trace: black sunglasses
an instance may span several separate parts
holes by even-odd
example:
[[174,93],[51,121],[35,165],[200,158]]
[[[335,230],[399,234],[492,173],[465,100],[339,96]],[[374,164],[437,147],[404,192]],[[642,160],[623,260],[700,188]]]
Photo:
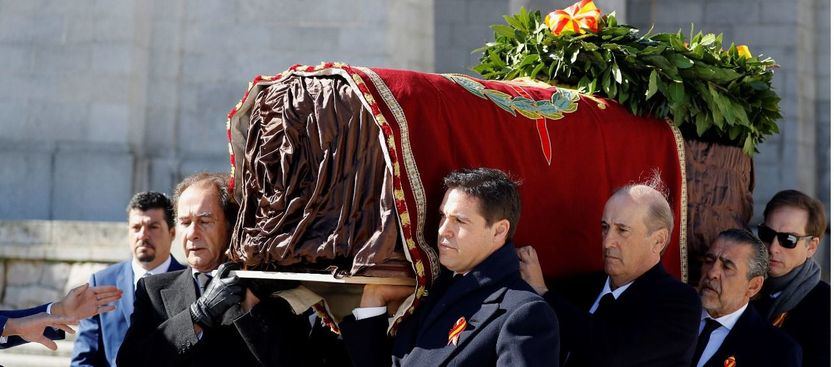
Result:
[[813,237],[813,235],[798,236],[794,234],[782,232],[777,232],[763,223],[758,226],[758,236],[764,243],[769,245],[773,240],[775,236],[778,240],[778,242],[783,248],[792,249],[796,247],[799,241],[805,238]]

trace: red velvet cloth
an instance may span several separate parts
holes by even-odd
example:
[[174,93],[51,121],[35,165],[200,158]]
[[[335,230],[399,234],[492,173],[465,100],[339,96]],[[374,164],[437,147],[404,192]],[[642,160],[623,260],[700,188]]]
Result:
[[[443,195],[442,177],[452,170],[467,167],[492,167],[504,170],[521,181],[522,215],[515,238],[517,246],[531,244],[537,249],[546,277],[556,277],[602,269],[600,218],[606,200],[617,187],[646,177],[656,168],[668,187],[676,226],[663,260],[668,272],[680,277],[685,266],[685,241],[681,240],[682,208],[686,207],[680,135],[665,121],[634,116],[612,101],[574,94],[568,90],[514,82],[485,81],[459,75],[441,75],[399,70],[352,67],[342,64],[325,64],[317,67],[296,66],[285,72],[310,76],[337,74],[351,80],[385,134],[390,168],[395,174],[395,190],[404,238],[412,241],[410,251],[414,262],[422,262],[427,272],[438,264],[425,254],[435,247],[439,205]],[[563,98],[555,100],[555,110],[551,98],[557,90]],[[260,77],[254,83],[273,83]]]

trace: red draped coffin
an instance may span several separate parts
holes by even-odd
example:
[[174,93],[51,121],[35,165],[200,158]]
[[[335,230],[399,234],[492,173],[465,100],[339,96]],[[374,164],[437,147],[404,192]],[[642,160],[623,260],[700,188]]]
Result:
[[358,67],[332,63],[312,67],[299,65],[273,77],[256,77],[242,101],[229,113],[229,134],[235,192],[242,206],[229,255],[253,268],[338,270],[355,275],[372,274],[378,264],[382,275],[414,276],[418,282],[416,297],[418,301],[440,267],[435,251],[439,204],[443,196],[442,177],[458,168],[490,167],[502,169],[521,182],[522,213],[515,240],[517,246],[532,244],[538,251],[546,277],[552,278],[602,269],[600,219],[605,202],[615,188],[647,177],[656,169],[669,189],[669,197],[677,224],[663,260],[667,270],[678,277],[685,273],[686,191],[682,144],[678,131],[665,121],[633,116],[615,102],[581,94],[576,91],[522,82],[485,81],[459,74],[432,74],[409,71]]

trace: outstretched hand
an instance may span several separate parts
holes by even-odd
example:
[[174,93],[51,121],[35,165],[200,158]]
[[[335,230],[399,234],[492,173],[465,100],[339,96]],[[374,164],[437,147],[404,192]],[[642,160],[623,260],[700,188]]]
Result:
[[52,340],[43,335],[45,328],[50,327],[62,330],[73,335],[75,331],[67,325],[78,321],[66,316],[51,315],[46,313],[39,313],[37,314],[19,318],[11,318],[7,320],[2,335],[7,336],[17,335],[27,341],[39,343],[52,350],[57,350],[57,344]]
[[115,310],[115,306],[111,304],[120,299],[123,292],[115,286],[111,285],[92,287],[91,288],[88,283],[71,289],[66,296],[60,300],[52,304],[51,312],[53,315],[66,316],[73,320],[79,320],[91,317],[98,314]]
[[517,248],[516,251],[520,261],[520,271],[522,279],[526,281],[540,296],[549,291],[545,283],[540,263],[535,250],[533,247],[528,245],[520,248]]

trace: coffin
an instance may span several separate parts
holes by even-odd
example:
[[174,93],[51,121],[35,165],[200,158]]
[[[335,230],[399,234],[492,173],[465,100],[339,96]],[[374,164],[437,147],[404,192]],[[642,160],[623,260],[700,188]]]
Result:
[[229,255],[234,260],[243,262],[248,270],[333,274],[337,276],[404,277],[416,280],[415,295],[401,310],[400,316],[411,313],[439,271],[436,249],[439,205],[443,196],[442,177],[458,168],[491,167],[503,170],[521,182],[522,213],[514,244],[535,246],[547,279],[603,269],[599,221],[606,200],[616,188],[646,178],[656,169],[666,185],[677,225],[663,259],[666,269],[678,278],[686,275],[686,195],[683,146],[679,131],[666,121],[634,116],[614,102],[571,90],[521,81],[487,81],[460,74],[435,74],[327,63],[316,66],[297,65],[280,74],[256,77],[240,102],[227,115],[234,192],[241,205]]

